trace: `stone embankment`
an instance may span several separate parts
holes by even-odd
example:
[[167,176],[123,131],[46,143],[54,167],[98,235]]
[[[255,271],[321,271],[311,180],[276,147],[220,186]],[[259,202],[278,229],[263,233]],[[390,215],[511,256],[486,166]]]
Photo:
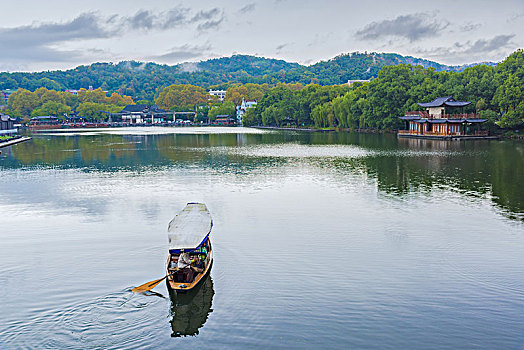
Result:
[[6,147],[19,143],[27,141],[31,139],[31,137],[23,136],[18,136],[20,137],[11,138],[11,139],[0,142],[0,148]]

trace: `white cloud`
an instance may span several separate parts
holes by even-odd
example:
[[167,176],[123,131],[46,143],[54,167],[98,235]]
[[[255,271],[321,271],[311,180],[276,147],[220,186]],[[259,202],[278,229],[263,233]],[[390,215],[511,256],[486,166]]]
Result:
[[415,14],[402,15],[390,20],[385,20],[370,23],[360,30],[355,33],[356,37],[361,40],[375,40],[393,36],[406,38],[411,42],[425,38],[438,36],[449,24],[446,20],[441,20],[429,19],[432,17],[425,13],[413,13]]

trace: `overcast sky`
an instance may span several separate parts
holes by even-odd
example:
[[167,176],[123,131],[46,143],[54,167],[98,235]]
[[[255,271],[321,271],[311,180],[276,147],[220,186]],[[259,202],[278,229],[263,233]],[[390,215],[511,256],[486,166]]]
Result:
[[503,0],[491,1],[475,0],[405,1],[339,0],[311,1],[307,0],[221,1],[195,1],[177,2],[170,0],[101,0],[73,1],[69,0],[27,1],[0,0],[0,71],[26,71],[64,69],[88,63],[128,60],[151,61],[169,64],[240,54],[257,55],[308,64],[331,58],[341,53],[356,51],[392,52],[434,60],[446,64],[460,64],[484,61],[500,61],[516,49],[524,47],[524,0]]

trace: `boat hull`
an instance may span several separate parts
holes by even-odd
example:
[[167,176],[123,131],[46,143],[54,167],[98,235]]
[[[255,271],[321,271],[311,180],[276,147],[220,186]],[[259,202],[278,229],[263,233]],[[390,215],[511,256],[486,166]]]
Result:
[[213,250],[210,250],[206,259],[205,267],[203,271],[195,275],[193,282],[189,283],[187,282],[175,282],[173,279],[169,269],[170,255],[168,258],[166,268],[167,277],[166,282],[169,291],[179,293],[185,293],[195,288],[201,281],[205,279],[210,272],[213,262]]

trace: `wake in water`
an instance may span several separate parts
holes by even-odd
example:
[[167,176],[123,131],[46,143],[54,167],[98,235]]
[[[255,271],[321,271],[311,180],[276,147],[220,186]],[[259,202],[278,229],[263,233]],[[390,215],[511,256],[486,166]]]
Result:
[[[13,345],[17,348],[96,348],[113,349],[131,347],[132,344],[140,344],[145,347],[151,346],[156,342],[151,336],[151,329],[162,329],[164,334],[168,332],[169,299],[164,298],[161,294],[152,292],[147,295],[135,295],[130,288],[83,303],[72,305],[59,310],[50,310],[35,316],[23,322],[12,322],[6,326],[9,332],[5,332],[0,344]],[[34,343],[34,339],[42,339],[39,344]],[[159,315],[164,322],[158,324]],[[151,327],[156,323],[158,327]]]
[[[117,349],[138,347],[149,348],[156,346],[160,339],[165,339],[169,337],[196,336],[207,320],[212,310],[212,302],[214,294],[212,278],[208,275],[195,289],[185,294],[172,294],[169,299],[159,293],[152,291],[141,294],[132,293],[130,288],[83,303],[72,305],[59,310],[49,310],[23,322],[10,322],[4,339],[0,339],[0,344],[16,344],[16,348],[66,348],[70,349],[81,348]],[[43,339],[41,343],[36,344],[30,339]]]

